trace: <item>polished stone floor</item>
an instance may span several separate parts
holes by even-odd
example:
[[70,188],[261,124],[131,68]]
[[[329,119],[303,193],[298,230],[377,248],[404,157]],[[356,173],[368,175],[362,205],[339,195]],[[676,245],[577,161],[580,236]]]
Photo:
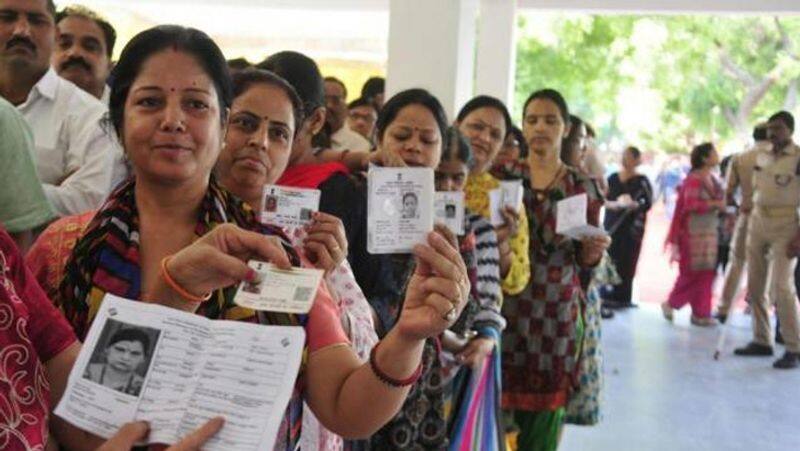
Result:
[[[712,358],[722,328],[704,329],[689,325],[689,309],[677,313],[674,325],[663,320],[657,305],[644,303],[641,308],[628,310],[604,324],[605,382],[603,421],[596,427],[567,426],[560,451],[633,451],[716,450],[779,451],[800,449],[800,370],[781,371],[771,368],[773,358],[742,358],[732,356],[732,348],[748,342],[750,336],[749,317],[740,313],[734,316],[726,334],[725,349],[719,362]],[[783,347],[775,349],[782,354]]]

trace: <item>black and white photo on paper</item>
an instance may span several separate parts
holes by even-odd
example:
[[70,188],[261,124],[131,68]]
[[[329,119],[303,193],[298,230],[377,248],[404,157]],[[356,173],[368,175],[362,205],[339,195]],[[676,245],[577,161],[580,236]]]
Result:
[[139,396],[151,364],[153,355],[161,332],[157,329],[131,324],[109,318],[101,333],[84,373],[83,378],[125,394],[133,396]]

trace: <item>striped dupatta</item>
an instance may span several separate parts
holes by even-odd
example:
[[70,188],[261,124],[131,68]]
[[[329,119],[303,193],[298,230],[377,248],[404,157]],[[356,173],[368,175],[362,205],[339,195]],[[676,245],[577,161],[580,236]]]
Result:
[[487,357],[477,371],[463,366],[453,381],[453,415],[449,427],[450,442],[449,451],[505,451],[505,438],[500,416],[500,396],[501,392],[500,335],[495,329],[488,327],[480,331],[495,340],[497,344],[491,355]]

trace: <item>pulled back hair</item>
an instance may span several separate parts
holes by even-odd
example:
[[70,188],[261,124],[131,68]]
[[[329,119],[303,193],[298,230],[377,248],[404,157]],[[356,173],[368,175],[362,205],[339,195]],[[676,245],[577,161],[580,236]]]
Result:
[[542,89],[532,93],[525,102],[522,111],[524,122],[525,113],[529,104],[535,100],[548,100],[555,104],[558,108],[562,119],[565,124],[570,124],[570,115],[568,106],[561,93],[553,89]]
[[473,153],[470,143],[457,127],[453,126],[448,127],[446,139],[447,145],[443,149],[441,160],[444,161],[451,161],[456,160],[461,162],[470,167],[473,161]]
[[691,167],[692,170],[698,170],[702,168],[706,159],[708,158],[711,152],[715,150],[715,146],[709,142],[705,142],[694,147],[692,150],[690,155]]
[[509,131],[513,126],[510,114],[505,104],[497,98],[486,95],[480,95],[471,99],[462,107],[457,116],[457,122],[461,122],[472,112],[481,108],[491,108],[495,109],[501,113],[504,119],[505,125],[505,133],[503,139],[507,135]]
[[361,92],[361,97],[371,101],[373,100],[375,96],[385,92],[385,79],[381,77],[371,77],[363,84]]
[[575,115],[569,115],[569,122],[571,126],[569,133],[562,140],[561,152],[560,157],[563,162],[569,165],[572,165],[572,154],[581,151],[582,149],[577,148],[577,143],[576,141],[578,133],[581,127],[585,127],[585,122],[579,117]]
[[520,158],[528,158],[529,150],[527,142],[521,129],[513,125],[509,131],[508,135],[512,135],[519,145],[520,154]]
[[795,122],[794,118],[792,114],[786,111],[781,111],[774,114],[770,117],[768,121],[771,122],[778,120],[784,123],[791,132],[794,132]]
[[379,114],[376,125],[376,135],[379,141],[383,141],[383,136],[387,128],[396,118],[399,112],[407,106],[415,104],[421,105],[430,111],[436,122],[443,140],[442,149],[447,148],[447,119],[445,111],[438,99],[426,90],[418,88],[414,88],[399,92],[385,103]]
[[119,342],[126,341],[137,341],[142,344],[144,353],[148,353],[150,348],[150,338],[144,331],[134,328],[124,328],[117,331],[112,335],[107,344],[107,346],[111,346]]
[[[313,59],[301,53],[293,51],[282,51],[272,55],[257,65],[259,69],[270,71],[286,80],[292,85],[302,101],[303,107],[303,116],[307,119],[311,117],[318,108],[324,108],[325,103],[323,78],[318,66]],[[313,137],[313,146],[326,148],[330,146],[329,132],[326,125],[323,131]]]
[[630,146],[626,147],[625,151],[629,151],[633,157],[637,160],[641,158],[642,153],[638,147],[634,146]]
[[295,125],[294,135],[296,136],[303,122],[304,118],[303,106],[302,101],[293,87],[286,80],[271,72],[264,70],[253,68],[238,71],[232,75],[233,93],[234,99],[238,98],[242,94],[255,85],[264,84],[276,87],[283,91],[289,99],[292,105],[292,109]]
[[111,78],[109,108],[109,116],[111,124],[118,137],[122,140],[122,126],[124,121],[125,105],[130,89],[147,60],[155,54],[165,50],[170,49],[191,55],[204,70],[213,83],[220,107],[221,123],[226,123],[227,113],[231,105],[233,96],[230,75],[226,61],[220,49],[208,35],[199,30],[176,25],[160,25],[141,32],[131,39],[123,50],[118,61],[113,70]]
[[752,136],[755,142],[762,141],[766,141],[768,138],[767,125],[762,123],[755,126],[753,132]]

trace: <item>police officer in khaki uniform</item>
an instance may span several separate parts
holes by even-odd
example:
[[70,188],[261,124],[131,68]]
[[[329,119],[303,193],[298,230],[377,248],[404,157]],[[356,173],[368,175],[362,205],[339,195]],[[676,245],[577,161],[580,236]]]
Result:
[[769,320],[769,306],[766,297],[768,267],[771,274],[769,282],[770,294],[776,304],[786,350],[785,355],[772,365],[776,368],[786,369],[797,367],[800,362],[800,330],[795,289],[792,278],[796,261],[790,245],[800,230],[798,211],[800,204],[800,148],[792,140],[794,118],[788,112],[781,112],[772,116],[768,123],[768,137],[773,146],[772,151],[758,153],[753,179],[753,210],[751,214],[747,240],[748,287],[751,299],[754,340],[746,346],[735,350],[735,354],[749,356],[768,356],[773,354],[771,326]]
[[[716,317],[722,324],[726,321],[734,298],[738,291],[742,273],[747,262],[746,247],[746,240],[750,214],[753,208],[753,195],[752,180],[758,154],[769,152],[773,146],[767,138],[767,124],[763,123],[756,126],[753,132],[754,143],[752,147],[732,158],[727,178],[727,204],[734,207],[738,204],[738,214],[734,228],[731,244],[729,263],[725,274],[723,287]],[[738,189],[740,196],[738,203],[735,195]]]

